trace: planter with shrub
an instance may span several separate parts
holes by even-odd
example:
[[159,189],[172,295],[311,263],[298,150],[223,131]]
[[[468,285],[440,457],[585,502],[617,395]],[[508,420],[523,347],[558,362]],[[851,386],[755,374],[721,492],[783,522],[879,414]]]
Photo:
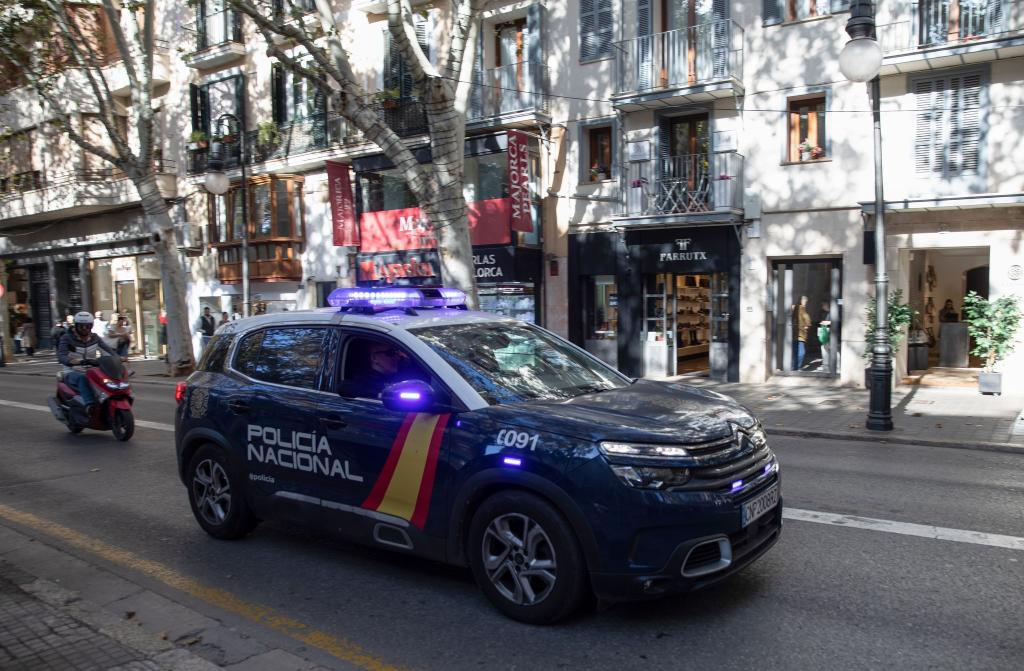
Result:
[[964,299],[964,310],[969,334],[973,342],[972,355],[984,358],[984,369],[979,374],[979,391],[983,394],[1001,395],[1001,374],[994,370],[997,363],[1003,360],[1013,351],[1015,338],[1021,321],[1021,313],[1018,296],[1010,295],[993,300],[987,299],[972,291]]

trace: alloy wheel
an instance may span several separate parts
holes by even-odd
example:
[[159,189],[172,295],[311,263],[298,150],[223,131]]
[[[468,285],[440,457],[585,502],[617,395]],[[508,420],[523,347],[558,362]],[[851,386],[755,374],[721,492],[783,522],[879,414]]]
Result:
[[230,482],[224,468],[217,462],[211,459],[205,459],[196,466],[193,478],[192,491],[197,510],[207,523],[216,526],[223,524],[230,512],[231,500]]
[[483,535],[482,544],[483,565],[488,578],[498,592],[508,600],[518,605],[535,605],[547,598],[555,586],[557,579],[557,568],[554,547],[548,535],[539,523],[526,515],[518,513],[507,513],[492,519]]

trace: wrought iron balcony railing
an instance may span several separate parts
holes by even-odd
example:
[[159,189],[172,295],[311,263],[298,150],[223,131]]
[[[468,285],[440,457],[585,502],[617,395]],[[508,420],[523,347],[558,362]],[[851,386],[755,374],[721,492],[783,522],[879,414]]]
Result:
[[742,82],[744,31],[734,20],[720,20],[688,28],[636,37],[615,43],[616,71],[616,94],[642,93],[660,90],[681,89],[731,79]]
[[479,71],[474,74],[474,87],[471,100],[470,121],[527,112],[546,113],[548,109],[548,95],[549,72],[547,66],[529,61],[523,61],[499,67]]
[[1024,19],[1021,0],[918,0],[907,5],[903,14],[911,16],[907,20],[878,26],[877,34],[884,53],[888,54],[944,46],[955,46],[1004,35],[1008,36],[1021,34],[1024,29]]
[[224,10],[200,17],[195,23],[196,43],[195,51],[200,51],[207,48],[228,42],[243,43],[241,15],[231,10]]
[[626,191],[625,216],[645,216],[675,214],[694,214],[742,209],[743,177],[744,157],[736,152],[682,155],[647,161],[628,163],[625,183]]

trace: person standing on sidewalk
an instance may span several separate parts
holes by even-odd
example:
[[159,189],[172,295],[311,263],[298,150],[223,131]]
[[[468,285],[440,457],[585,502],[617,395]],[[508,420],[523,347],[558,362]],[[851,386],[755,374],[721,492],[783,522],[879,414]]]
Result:
[[202,334],[201,349],[204,351],[210,339],[214,334],[216,327],[216,323],[209,307],[205,307],[201,317],[198,331]]
[[34,352],[37,345],[37,341],[36,326],[33,319],[29,316],[25,316],[22,322],[21,331],[21,344],[28,357],[34,357]]
[[811,324],[811,320],[806,308],[809,298],[806,296],[801,296],[799,304],[793,306],[792,315],[793,339],[793,355],[792,370],[796,371],[801,369],[806,352],[806,345],[808,333]]
[[106,339],[108,346],[111,346],[116,350],[118,357],[127,358],[132,339],[132,329],[125,316],[118,316],[116,322],[112,320],[107,328]]
[[103,311],[96,311],[94,315],[94,320],[92,328],[92,332],[100,338],[104,338],[109,321],[108,322],[103,319]]

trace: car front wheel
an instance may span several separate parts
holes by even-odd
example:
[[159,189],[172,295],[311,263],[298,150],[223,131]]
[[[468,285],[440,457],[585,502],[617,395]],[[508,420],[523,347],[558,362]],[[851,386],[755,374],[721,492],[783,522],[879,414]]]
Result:
[[586,589],[586,566],[573,531],[565,519],[544,499],[523,491],[508,491],[498,493],[484,501],[472,519],[468,541],[468,554],[475,579],[493,605],[510,618],[532,624],[551,624],[567,616],[579,607]]
[[245,536],[256,524],[256,520],[249,509],[238,479],[234,475],[226,453],[211,445],[205,445],[198,450],[190,462],[187,477],[190,504],[194,515],[201,527],[210,535],[219,539],[236,539]]

